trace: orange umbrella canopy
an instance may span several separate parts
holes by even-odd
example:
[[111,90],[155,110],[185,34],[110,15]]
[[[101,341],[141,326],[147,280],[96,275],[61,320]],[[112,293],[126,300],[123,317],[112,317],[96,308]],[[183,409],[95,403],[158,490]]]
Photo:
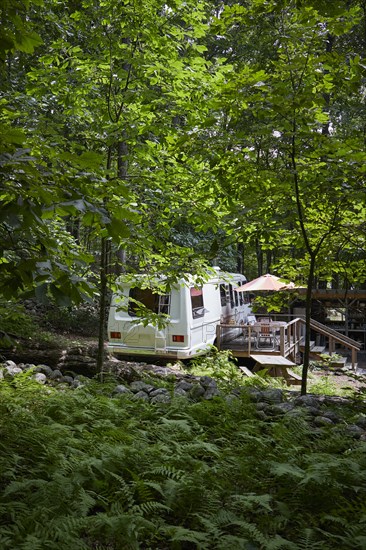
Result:
[[290,287],[288,284],[280,280],[280,278],[274,275],[269,274],[265,274],[239,287],[234,289],[238,292],[265,291],[275,291],[284,290]]

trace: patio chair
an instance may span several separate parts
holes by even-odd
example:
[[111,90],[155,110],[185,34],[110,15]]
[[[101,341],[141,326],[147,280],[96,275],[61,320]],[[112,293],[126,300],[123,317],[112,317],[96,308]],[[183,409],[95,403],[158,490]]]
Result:
[[261,323],[259,329],[257,336],[256,345],[256,349],[275,350],[275,332],[269,324]]

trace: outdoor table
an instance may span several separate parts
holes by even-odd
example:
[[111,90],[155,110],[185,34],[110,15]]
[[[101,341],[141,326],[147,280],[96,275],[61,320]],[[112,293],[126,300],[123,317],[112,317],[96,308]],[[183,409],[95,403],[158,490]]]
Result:
[[255,354],[250,357],[255,360],[256,363],[253,369],[254,373],[264,369],[267,369],[268,374],[275,377],[283,377],[286,381],[288,385],[301,383],[301,377],[294,372],[289,368],[295,366],[295,364],[286,358],[282,356],[278,355],[257,355]]

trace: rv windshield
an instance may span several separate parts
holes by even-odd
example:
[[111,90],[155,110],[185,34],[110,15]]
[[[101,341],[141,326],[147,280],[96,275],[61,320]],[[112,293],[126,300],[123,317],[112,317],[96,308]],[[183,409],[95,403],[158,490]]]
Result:
[[139,305],[132,300],[142,303],[148,309],[155,313],[163,313],[169,315],[170,313],[170,294],[162,295],[155,293],[149,289],[141,289],[137,287],[132,287],[129,292],[129,297],[128,314],[133,317],[138,316]]

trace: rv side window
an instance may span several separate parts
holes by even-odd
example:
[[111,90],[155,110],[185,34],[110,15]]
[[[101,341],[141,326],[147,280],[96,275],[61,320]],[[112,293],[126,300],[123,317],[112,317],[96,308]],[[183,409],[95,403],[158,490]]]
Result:
[[[129,297],[137,301],[142,303],[145,307],[149,309],[155,313],[159,313],[170,314],[170,295],[161,295],[154,293],[149,289],[141,289],[137,287],[132,287],[129,293]],[[134,303],[130,299],[128,309],[128,313],[131,317],[136,316],[139,308],[138,304]]]
[[158,307],[159,313],[170,315],[170,294],[167,294],[163,295],[159,295],[159,309]]
[[225,306],[227,303],[226,289],[226,285],[224,284],[220,284],[220,290],[221,306]]
[[190,293],[192,308],[192,315],[194,319],[196,318],[203,317],[205,312],[203,298],[203,293],[202,288],[192,288],[194,287],[190,288]]

